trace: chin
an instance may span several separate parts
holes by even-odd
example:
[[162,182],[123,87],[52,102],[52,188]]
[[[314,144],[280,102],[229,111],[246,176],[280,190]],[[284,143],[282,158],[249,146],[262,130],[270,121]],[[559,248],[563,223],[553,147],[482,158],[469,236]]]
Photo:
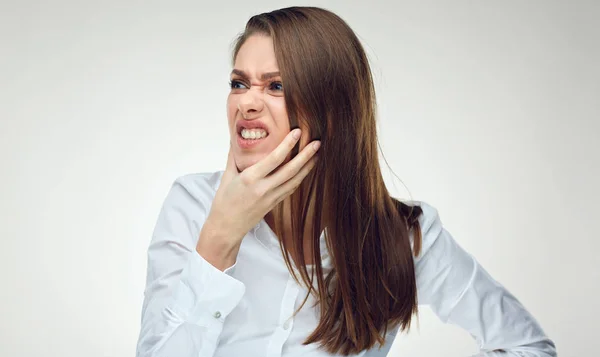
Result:
[[240,155],[244,157],[240,157],[236,158],[236,165],[239,171],[241,172],[250,167],[259,162],[262,157],[258,157],[257,155],[249,155],[245,154],[247,155]]

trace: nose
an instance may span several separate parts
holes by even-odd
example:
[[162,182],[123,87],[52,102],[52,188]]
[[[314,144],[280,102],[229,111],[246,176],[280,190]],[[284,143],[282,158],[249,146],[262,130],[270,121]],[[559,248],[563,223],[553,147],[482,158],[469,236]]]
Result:
[[240,99],[238,105],[238,109],[241,113],[244,119],[252,119],[263,110],[264,104],[261,99],[257,98],[258,94],[253,93],[252,88],[240,96]]

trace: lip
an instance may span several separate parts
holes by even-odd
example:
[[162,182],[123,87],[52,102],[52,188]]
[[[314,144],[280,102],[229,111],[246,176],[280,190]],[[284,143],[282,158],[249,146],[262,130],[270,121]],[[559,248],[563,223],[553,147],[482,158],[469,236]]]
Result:
[[238,146],[242,149],[251,149],[255,147],[261,143],[265,141],[266,137],[259,139],[245,139],[240,135],[242,134],[238,134],[237,137],[237,142]]
[[262,121],[255,119],[253,120],[239,120],[236,124],[236,131],[239,135],[243,129],[262,129],[266,131],[268,136],[269,132],[267,125],[262,122]]

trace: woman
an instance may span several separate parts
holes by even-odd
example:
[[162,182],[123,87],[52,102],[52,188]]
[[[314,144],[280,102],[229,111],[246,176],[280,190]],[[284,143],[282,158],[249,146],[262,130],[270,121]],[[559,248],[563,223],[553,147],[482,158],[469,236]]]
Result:
[[422,201],[401,202],[389,196],[382,178],[377,154],[375,93],[367,58],[357,37],[342,19],[327,10],[313,7],[291,7],[251,17],[235,45],[227,110],[231,144],[226,170],[222,172],[192,174],[177,178],[165,200],[148,251],[148,273],[137,356],[328,356],[337,355],[386,356],[397,333],[408,329],[419,304],[428,304],[442,320],[459,325],[476,337],[484,356],[556,356],[555,345],[523,306],[485,271],[470,254],[463,250],[443,227],[436,209]]

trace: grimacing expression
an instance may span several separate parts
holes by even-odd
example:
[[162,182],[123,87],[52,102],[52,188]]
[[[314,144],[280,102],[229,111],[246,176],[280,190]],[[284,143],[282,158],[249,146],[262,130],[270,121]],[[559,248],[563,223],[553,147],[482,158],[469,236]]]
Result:
[[[272,38],[264,35],[251,35],[242,45],[235,59],[234,67],[230,77],[231,90],[227,98],[227,112],[231,143],[231,148],[238,170],[242,171],[256,163],[273,151],[282,141],[290,131],[288,116],[283,93],[284,89],[275,55]],[[307,144],[308,133],[304,130],[302,134],[300,150]]]

